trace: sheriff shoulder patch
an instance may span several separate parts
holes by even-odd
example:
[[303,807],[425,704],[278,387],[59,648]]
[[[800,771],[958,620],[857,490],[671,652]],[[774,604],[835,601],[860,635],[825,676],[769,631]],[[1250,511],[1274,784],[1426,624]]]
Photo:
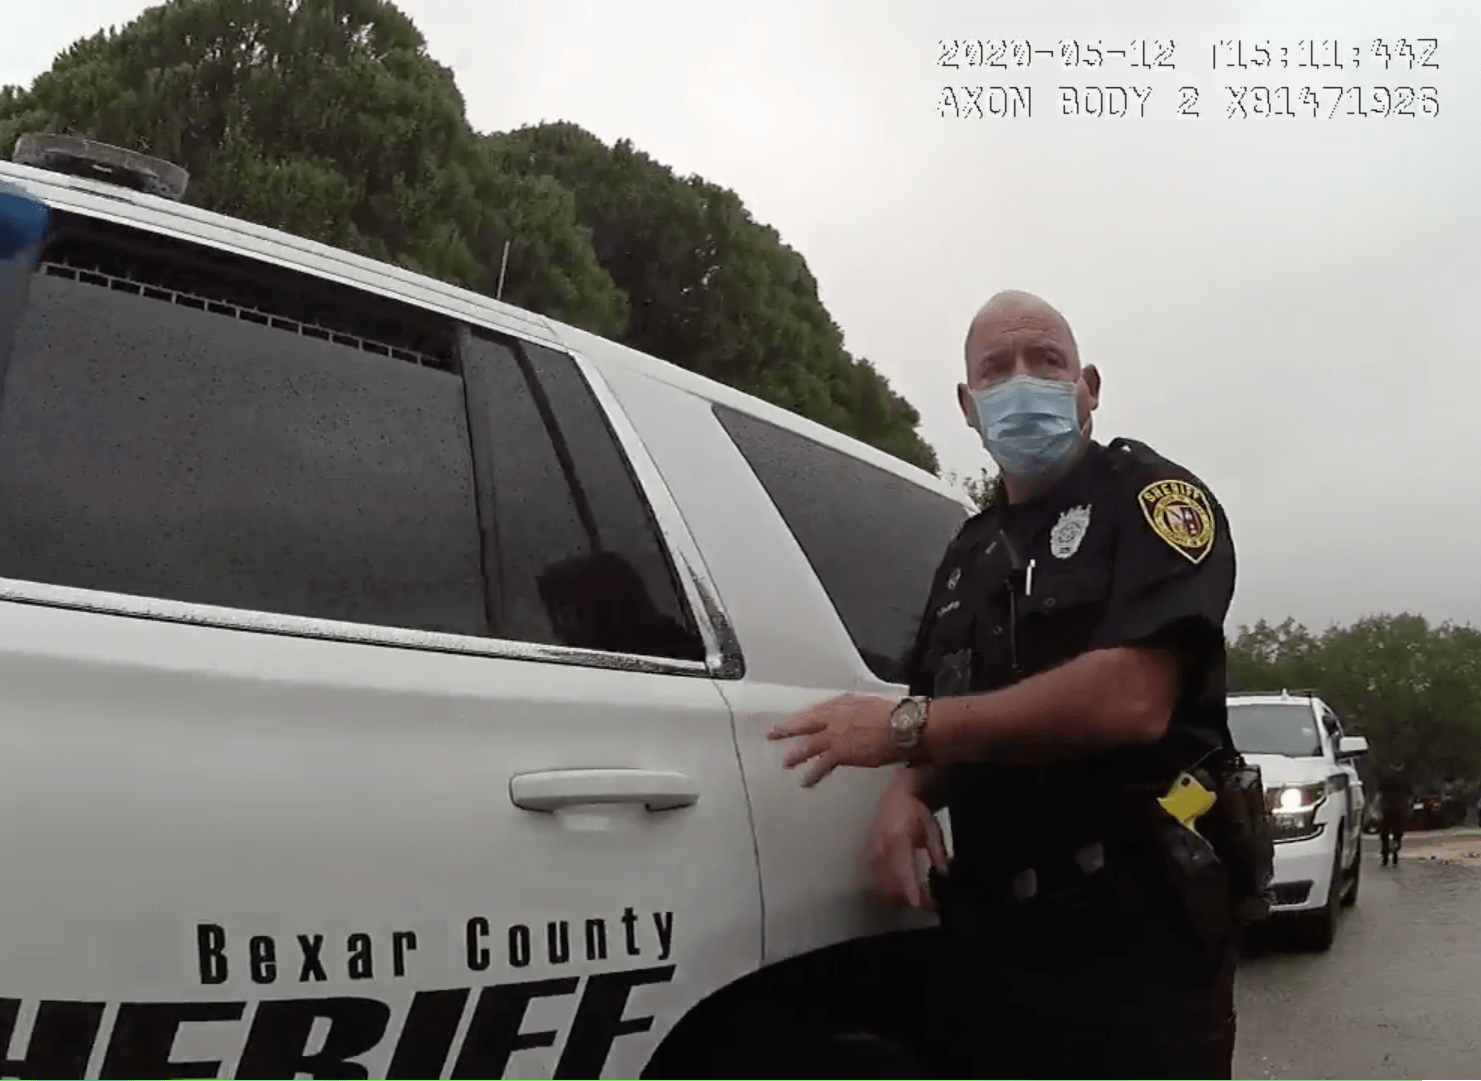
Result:
[[1213,548],[1215,537],[1215,519],[1208,496],[1196,485],[1180,480],[1170,479],[1153,483],[1142,489],[1138,496],[1138,502],[1147,521],[1158,537],[1195,564],[1200,563]]

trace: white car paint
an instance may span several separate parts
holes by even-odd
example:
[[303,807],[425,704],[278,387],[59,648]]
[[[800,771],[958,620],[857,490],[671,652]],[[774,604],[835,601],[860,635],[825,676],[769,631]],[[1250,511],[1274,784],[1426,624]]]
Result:
[[[1241,747],[1248,762],[1259,767],[1278,822],[1282,817],[1280,794],[1296,786],[1322,786],[1323,794],[1315,813],[1313,835],[1286,840],[1277,835],[1275,866],[1276,913],[1314,912],[1326,906],[1334,868],[1338,863],[1337,843],[1341,836],[1340,866],[1349,877],[1361,856],[1361,828],[1365,807],[1365,794],[1354,758],[1367,748],[1361,737],[1346,737],[1348,754],[1344,755],[1332,727],[1337,715],[1319,698],[1309,695],[1270,695],[1231,695],[1228,700],[1231,729],[1237,729],[1237,710],[1245,705],[1278,706],[1290,709],[1293,724],[1309,725],[1319,740],[1320,754],[1305,756],[1253,753]],[[1288,893],[1298,883],[1311,883],[1308,893],[1297,901]]]
[[368,1076],[637,1076],[680,1022],[718,994],[762,988],[780,1017],[787,1016],[786,982],[748,984],[745,979],[911,921],[883,911],[868,893],[861,850],[883,774],[851,770],[804,792],[763,733],[781,715],[838,692],[904,693],[872,675],[789,527],[711,410],[716,402],[774,423],[954,503],[965,520],[969,505],[937,478],[827,429],[657,359],[476,294],[282,233],[101,183],[0,163],[0,175],[60,209],[302,272],[571,354],[600,403],[652,511],[706,645],[705,661],[671,661],[228,608],[0,578],[0,859],[0,1029],[13,1059],[76,1077],[163,1075],[161,1064],[199,1063],[193,1076],[261,1076],[295,1049],[351,1062]]
[[[712,419],[706,400],[618,368],[607,379],[635,423],[649,433],[645,443],[681,504],[704,504],[709,512],[690,521],[715,579],[725,591],[729,615],[741,640],[747,642],[748,679],[721,686],[736,719],[736,738],[751,794],[766,911],[766,959],[776,960],[812,949],[835,928],[853,935],[897,926],[897,917],[882,912],[869,897],[863,853],[868,813],[889,779],[882,771],[841,771],[813,790],[802,790],[795,776],[777,768],[778,750],[763,737],[766,730],[784,715],[837,691],[891,695],[902,693],[876,679],[859,659],[828,598],[781,519],[771,512],[765,491]],[[746,589],[750,581],[769,581],[770,589]],[[813,866],[814,874],[795,874],[800,866]],[[744,536],[752,543],[737,546],[732,539]]]

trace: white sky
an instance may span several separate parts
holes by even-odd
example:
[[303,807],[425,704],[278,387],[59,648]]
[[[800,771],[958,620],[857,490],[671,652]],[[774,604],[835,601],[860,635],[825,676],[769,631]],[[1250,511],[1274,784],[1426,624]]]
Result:
[[[969,472],[986,459],[954,404],[965,327],[979,304],[999,288],[1028,288],[1062,308],[1105,383],[1097,437],[1135,436],[1202,475],[1227,507],[1241,569],[1232,623],[1292,615],[1314,627],[1400,609],[1481,624],[1481,585],[1472,556],[1481,538],[1481,434],[1473,420],[1481,395],[1481,359],[1462,312],[1481,287],[1480,5],[1473,0],[1240,0],[1017,3],[983,0],[402,0],[438,60],[454,69],[475,128],[495,131],[548,120],[573,120],[609,142],[624,137],[671,167],[729,187],[806,258],[852,352],[869,358],[922,413],[922,432],[948,468]],[[0,83],[29,83],[74,38],[131,19],[149,5],[135,0],[1,0]],[[1036,49],[1068,41],[1173,40],[1176,70],[1148,72],[1108,55],[1106,67],[1069,70],[1037,55],[1028,70],[940,69],[939,40],[1028,39]],[[1339,87],[1437,87],[1440,116],[1324,118]],[[944,85],[1032,85],[1032,119],[941,119],[936,104]],[[1261,85],[1317,88],[1323,117],[1223,119],[1231,86]],[[1152,87],[1147,117],[1061,118],[1058,86]],[[1290,68],[1214,71],[1214,42],[1234,38],[1289,46]],[[1437,70],[1381,69],[1371,50],[1374,40],[1438,38]],[[1293,65],[1306,38],[1362,48],[1359,69],[1301,70]],[[1180,86],[1199,88],[1199,119],[1176,117]]]

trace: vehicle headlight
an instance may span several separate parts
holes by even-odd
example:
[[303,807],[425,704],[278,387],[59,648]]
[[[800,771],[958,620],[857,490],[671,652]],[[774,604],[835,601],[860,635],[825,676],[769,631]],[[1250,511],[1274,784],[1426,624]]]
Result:
[[1286,785],[1272,791],[1270,803],[1272,813],[1279,815],[1300,814],[1315,810],[1324,800],[1328,793],[1326,782]]
[[1270,790],[1267,801],[1271,812],[1273,840],[1278,841],[1307,840],[1320,834],[1325,826],[1315,823],[1317,812],[1329,793],[1325,781],[1315,783],[1286,785]]

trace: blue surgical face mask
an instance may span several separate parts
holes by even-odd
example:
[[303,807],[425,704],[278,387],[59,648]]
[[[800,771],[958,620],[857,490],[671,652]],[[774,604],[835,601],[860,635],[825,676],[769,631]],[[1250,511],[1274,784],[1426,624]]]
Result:
[[1003,383],[972,392],[978,429],[986,449],[1006,475],[1022,480],[1032,481],[1048,478],[1070,465],[1084,438],[1078,415],[1078,383],[1016,375]]

